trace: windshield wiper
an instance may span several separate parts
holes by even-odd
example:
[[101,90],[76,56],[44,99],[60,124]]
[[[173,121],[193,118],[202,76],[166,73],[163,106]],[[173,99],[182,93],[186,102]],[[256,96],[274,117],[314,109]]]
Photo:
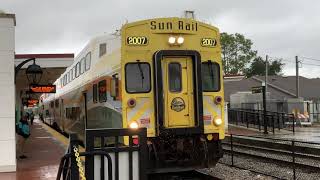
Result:
[[143,86],[144,77],[143,70],[142,69],[140,60],[137,60],[137,64],[139,69],[142,82],[142,88]]

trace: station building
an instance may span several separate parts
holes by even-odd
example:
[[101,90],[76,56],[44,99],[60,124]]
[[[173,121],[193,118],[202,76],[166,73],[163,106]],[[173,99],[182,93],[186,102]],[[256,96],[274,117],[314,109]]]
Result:
[[[56,79],[63,73],[68,66],[72,64],[74,57],[74,53],[48,54],[15,54],[15,31],[16,21],[15,14],[0,13],[0,87],[0,101],[1,99],[0,111],[0,172],[9,172],[16,171],[17,166],[16,155],[16,141],[15,124],[20,118],[20,113],[24,108],[21,101],[22,97],[31,96],[26,94],[29,88],[29,83],[25,73],[26,68],[33,62],[26,63],[18,72],[15,72],[15,68],[22,62],[31,58],[35,58],[35,63],[40,66],[43,71],[40,83],[47,84],[53,84]],[[32,94],[33,98],[38,98],[39,94]]]

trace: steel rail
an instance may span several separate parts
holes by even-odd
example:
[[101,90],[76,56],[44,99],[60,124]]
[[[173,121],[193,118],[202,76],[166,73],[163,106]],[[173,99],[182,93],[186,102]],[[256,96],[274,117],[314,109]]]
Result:
[[[259,151],[261,151],[273,153],[286,156],[292,156],[291,151],[286,150],[282,149],[280,150],[264,147],[259,147],[250,145],[246,145],[237,143],[233,143],[233,147],[240,148],[244,148],[252,150],[253,149]],[[315,160],[320,161],[320,156],[319,156],[312,154],[305,154],[297,152],[295,152],[295,156],[298,158],[311,159]],[[230,145],[232,144],[223,142],[222,144],[225,145],[232,146]]]
[[[249,153],[237,151],[233,151],[223,148],[224,152],[231,155],[232,152],[234,155],[238,155],[250,157],[258,159],[262,159],[267,160],[273,163],[281,164],[285,164],[291,166],[293,165],[293,162],[291,161],[287,161],[274,158],[262,156],[261,155],[257,155]],[[320,167],[313,166],[305,164],[303,164],[295,162],[294,165],[297,167],[306,169],[319,172],[320,171]]]

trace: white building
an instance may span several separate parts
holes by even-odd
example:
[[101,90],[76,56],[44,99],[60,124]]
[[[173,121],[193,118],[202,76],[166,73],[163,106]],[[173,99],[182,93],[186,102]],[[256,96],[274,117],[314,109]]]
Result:
[[0,12],[0,104],[0,157],[0,172],[5,172],[16,171],[16,150],[15,127],[15,95],[14,72],[14,64],[15,42],[15,28],[16,22],[14,14],[5,14]]

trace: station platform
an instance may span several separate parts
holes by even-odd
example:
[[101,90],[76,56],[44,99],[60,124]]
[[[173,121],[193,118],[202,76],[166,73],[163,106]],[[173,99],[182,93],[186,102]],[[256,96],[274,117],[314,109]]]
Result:
[[59,166],[60,160],[64,154],[68,144],[68,139],[41,122],[35,119],[34,124],[30,125],[31,129],[31,135],[28,139],[25,145],[25,155],[28,157],[25,159],[17,159],[17,171],[13,173],[0,173],[0,179],[3,180],[51,180],[55,180]]

